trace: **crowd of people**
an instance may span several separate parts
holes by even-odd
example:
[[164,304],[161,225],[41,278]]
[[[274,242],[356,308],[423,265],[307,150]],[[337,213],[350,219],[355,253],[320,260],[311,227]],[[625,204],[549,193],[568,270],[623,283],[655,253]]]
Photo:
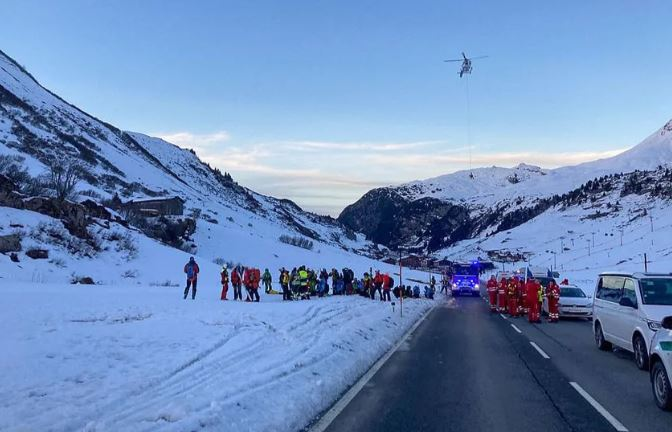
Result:
[[[352,269],[346,268],[339,270],[333,267],[330,272],[325,269],[316,270],[303,266],[289,270],[284,267],[278,270],[278,283],[281,291],[274,290],[272,273],[266,268],[262,274],[259,269],[238,265],[230,269],[226,266],[221,267],[220,278],[222,288],[220,300],[228,300],[229,284],[234,290],[233,300],[243,301],[242,288],[245,287],[246,295],[244,302],[260,302],[259,290],[262,285],[266,294],[282,294],[283,301],[308,300],[312,296],[323,297],[329,295],[359,295],[373,300],[392,301],[392,295],[396,299],[421,297],[421,288],[417,285],[412,287],[404,285],[396,286],[394,278],[387,273],[370,270],[358,278]],[[193,300],[196,296],[197,282],[200,269],[193,256],[183,268],[188,280],[184,293],[185,300],[191,290]],[[423,297],[434,299],[435,289],[435,280],[432,276],[430,284],[424,287]]]
[[[526,278],[516,275],[507,278],[503,277],[498,282],[493,274],[487,283],[488,298],[491,312],[505,313],[513,317],[527,315],[529,323],[541,323],[542,302],[546,297],[548,304],[548,322],[559,322],[559,316],[560,288],[552,278],[546,287],[542,286],[540,282],[533,278]],[[568,280],[564,280],[562,284],[568,284]]]

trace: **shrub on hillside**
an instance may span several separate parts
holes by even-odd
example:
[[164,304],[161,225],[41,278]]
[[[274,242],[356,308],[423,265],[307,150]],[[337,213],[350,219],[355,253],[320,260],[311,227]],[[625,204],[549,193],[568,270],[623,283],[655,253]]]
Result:
[[297,236],[291,236],[283,234],[279,237],[279,241],[283,243],[288,244],[305,249],[309,250],[313,250],[314,245],[313,241],[307,239],[303,237]]

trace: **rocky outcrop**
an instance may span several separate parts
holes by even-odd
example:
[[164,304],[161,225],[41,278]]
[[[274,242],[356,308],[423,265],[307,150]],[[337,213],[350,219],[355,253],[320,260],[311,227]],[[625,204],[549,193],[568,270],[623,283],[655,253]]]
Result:
[[19,234],[12,234],[0,236],[0,253],[15,252],[21,251],[21,238]]
[[26,252],[26,256],[27,256],[33,259],[47,259],[49,258],[49,254],[48,250],[42,249],[31,249],[27,251]]
[[402,246],[413,251],[432,251],[467,238],[472,235],[476,225],[470,218],[468,208],[433,198],[423,198],[416,200],[409,200],[391,188],[379,188],[366,193],[360,200],[344,209],[338,220],[350,229],[364,233],[368,239],[394,249]]
[[67,201],[61,201],[55,198],[47,197],[32,197],[28,198],[18,192],[16,186],[7,177],[0,175],[0,206],[9,207],[24,210],[29,210],[61,220],[66,228],[71,234],[84,239],[89,237],[87,227],[91,220],[89,212],[84,205]]
[[35,197],[24,200],[24,209],[29,210],[61,220],[68,231],[73,235],[80,238],[88,238],[89,234],[87,228],[90,220],[86,208],[80,204],[74,203],[67,201],[60,201],[54,198]]

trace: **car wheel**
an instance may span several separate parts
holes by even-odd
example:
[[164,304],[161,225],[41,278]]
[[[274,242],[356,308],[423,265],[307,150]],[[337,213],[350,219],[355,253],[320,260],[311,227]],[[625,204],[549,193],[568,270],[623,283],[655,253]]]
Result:
[[605,340],[601,326],[599,322],[595,324],[595,329],[594,333],[596,345],[597,345],[598,349],[606,351],[610,351],[613,345]]
[[669,378],[664,366],[661,361],[656,361],[653,365],[651,373],[652,390],[655,402],[659,408],[668,411],[672,411],[672,389]]
[[649,358],[645,342],[642,336],[638,334],[636,334],[633,339],[633,349],[635,357],[635,361],[638,368],[642,370],[648,370],[649,364]]

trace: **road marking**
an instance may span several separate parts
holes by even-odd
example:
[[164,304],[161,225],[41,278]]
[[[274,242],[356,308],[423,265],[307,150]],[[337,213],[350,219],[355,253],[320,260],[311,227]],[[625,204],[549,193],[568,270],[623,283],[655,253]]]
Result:
[[433,306],[418,320],[396,344],[375,363],[317,422],[309,430],[309,432],[324,432],[336,418],[348,405],[357,395],[361,390],[387,361],[406,341],[409,337],[420,325],[434,308]]
[[550,356],[548,356],[535,342],[530,341],[530,343],[539,353],[542,357],[546,359],[550,359]]
[[500,312],[500,316],[504,319],[506,320],[508,318],[506,316],[501,313]]
[[522,332],[516,325],[512,324],[510,324],[513,329],[520,334],[522,334]]
[[588,402],[619,432],[628,432],[628,429],[621,423],[612,415],[598,402],[589,394],[576,382],[570,382],[570,385]]

